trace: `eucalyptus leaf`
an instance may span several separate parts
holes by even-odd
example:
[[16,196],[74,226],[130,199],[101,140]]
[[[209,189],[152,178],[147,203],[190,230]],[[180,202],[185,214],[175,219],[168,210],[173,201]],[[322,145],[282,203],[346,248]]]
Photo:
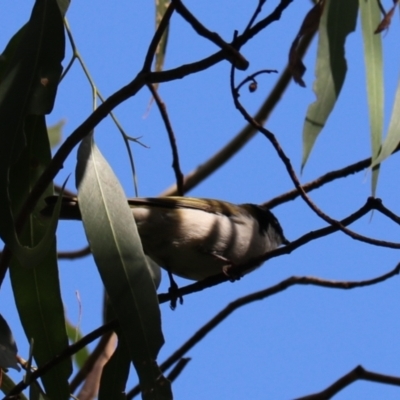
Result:
[[[8,374],[3,371],[2,370],[1,377],[1,381],[0,390],[6,395],[10,393],[14,388],[16,385],[14,381],[8,376]],[[18,393],[18,400],[28,400],[24,394],[20,393],[19,395]]]
[[[371,135],[372,159],[376,159],[380,150],[382,137],[384,112],[384,96],[383,65],[382,42],[381,36],[374,33],[376,26],[379,24],[381,15],[377,1],[371,1],[359,0],[364,46],[364,57],[366,69],[366,81],[368,100]],[[372,183],[371,181],[372,196],[375,196],[379,172],[379,168],[374,168],[372,175]]]
[[93,137],[89,136],[83,140],[79,148],[76,175],[79,205],[87,238],[99,272],[118,320],[121,331],[120,335],[125,342],[132,362],[137,372],[144,399],[173,399],[169,382],[163,377],[155,360],[164,341],[161,329],[161,318],[156,291],[138,233],[136,225],[122,188],[108,163],[101,154],[94,142]]
[[[29,265],[29,259],[24,260],[24,266],[19,262],[21,254],[14,254],[10,266],[10,277],[18,313],[28,341],[34,340],[33,354],[36,363],[39,367],[45,364],[63,351],[68,345],[68,339],[66,333],[63,304],[61,298],[54,230],[54,219],[50,220],[41,216],[40,211],[44,206],[44,198],[53,194],[53,186],[49,185],[39,202],[37,207],[28,219],[19,237],[21,244],[25,250],[25,255],[31,251],[32,259]],[[9,175],[12,212],[18,214],[23,203],[30,191],[51,160],[51,154],[44,116],[27,116],[25,124],[25,131],[27,138],[27,144],[20,158],[12,167]],[[46,393],[52,398],[63,400],[68,400],[69,394],[68,379],[72,371],[72,364],[70,359],[66,359],[45,374],[42,379]],[[42,255],[36,247],[42,246]],[[41,257],[40,264],[36,257]],[[19,249],[14,250],[19,253]]]
[[62,119],[55,124],[48,127],[47,128],[50,144],[51,148],[53,148],[57,146],[61,141],[62,137],[62,130],[66,123],[67,122],[63,119]]
[[0,313],[0,368],[4,369],[13,368],[20,372],[20,368],[17,362],[16,356],[18,351],[16,343],[11,331],[6,321]]
[[98,400],[107,400],[111,399],[116,400],[126,400],[125,392],[125,388],[129,373],[131,359],[130,359],[128,350],[124,340],[119,340],[116,348],[113,354],[104,367],[103,370],[100,382]]
[[394,102],[387,135],[384,141],[380,152],[376,158],[372,160],[372,168],[378,165],[388,157],[392,154],[392,152],[396,149],[400,142],[400,115],[399,111],[400,107],[400,78],[398,84],[396,91],[395,100]]
[[316,67],[315,72],[316,78],[313,87],[317,100],[309,106],[307,112],[303,128],[303,145],[302,168],[304,168],[313,147],[318,136],[325,125],[330,114],[337,100],[344,82],[347,70],[347,63],[345,57],[345,42],[348,34],[355,31],[358,7],[358,0],[326,0],[326,2],[320,22]]

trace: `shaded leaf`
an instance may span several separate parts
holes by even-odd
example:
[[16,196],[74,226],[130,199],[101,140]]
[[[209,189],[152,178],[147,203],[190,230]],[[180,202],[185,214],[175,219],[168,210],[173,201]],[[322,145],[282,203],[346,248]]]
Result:
[[[17,308],[28,341],[34,340],[33,354],[37,365],[41,366],[52,359],[68,346],[64,315],[64,310],[61,298],[57,264],[57,256],[54,235],[50,247],[41,263],[34,268],[23,268],[14,256],[11,262],[10,277]],[[18,212],[21,204],[38,178],[50,162],[51,156],[44,116],[30,116],[26,118],[25,129],[28,141],[27,146],[18,161],[10,171],[10,182],[14,182],[9,189],[14,213]],[[71,359],[66,359],[46,373],[42,378],[46,392],[51,398],[63,400],[69,397],[68,379],[72,371]],[[25,246],[33,247],[39,243],[48,230],[48,225],[52,223],[40,216],[40,211],[44,206],[44,198],[53,194],[53,189],[51,184],[46,190],[36,209],[27,222],[23,231],[20,236],[21,243]]]
[[111,399],[116,400],[126,400],[125,389],[127,380],[129,375],[130,363],[131,362],[128,349],[123,338],[118,343],[117,347],[112,356],[105,365],[101,376],[98,400],[107,400]]
[[35,4],[29,21],[11,40],[5,51],[6,56],[2,66],[0,89],[0,147],[0,212],[2,216],[0,227],[0,235],[7,245],[13,248],[13,251],[25,254],[23,250],[16,239],[13,216],[10,210],[8,187],[21,184],[8,179],[9,169],[18,159],[26,144],[26,138],[24,133],[25,119],[28,113],[33,112],[40,114],[50,112],[53,106],[57,86],[61,72],[61,62],[64,55],[64,37],[63,22],[58,5],[54,0],[37,0]]
[[16,357],[18,352],[15,340],[9,327],[5,319],[0,314],[0,368],[4,369],[13,368],[20,372],[20,368],[17,362]]
[[304,87],[306,86],[302,78],[306,70],[306,68],[302,60],[302,58],[298,53],[298,48],[300,41],[304,36],[309,35],[313,35],[318,29],[319,24],[325,3],[325,0],[320,0],[307,14],[304,19],[297,35],[291,46],[289,53],[289,61],[288,65],[291,73],[295,82]]
[[[374,28],[379,21],[380,17],[380,10],[376,1],[370,1],[360,0],[359,3],[362,27],[364,47],[364,57],[366,69],[366,81],[368,100],[371,135],[372,159],[376,158],[380,149],[382,138],[384,111],[384,93],[383,70],[383,61],[381,37],[374,34]],[[372,196],[376,196],[375,195],[379,172],[379,168],[375,168],[372,174]]]
[[79,205],[86,234],[97,266],[113,308],[118,319],[122,337],[129,351],[131,360],[137,371],[144,399],[171,399],[172,395],[169,382],[163,377],[156,362],[157,355],[164,341],[161,329],[160,312],[155,288],[142,247],[135,222],[121,186],[110,167],[95,145],[91,136],[82,141],[78,151],[78,162],[76,172]]
[[71,0],[57,0],[58,5],[60,9],[61,15],[64,17],[69,7]]
[[[14,381],[3,371],[0,370],[0,381],[1,379],[0,390],[6,395],[14,389],[15,385],[16,386]],[[27,399],[23,393],[18,394],[18,400],[27,400]]]
[[355,30],[358,7],[358,0],[327,0],[322,15],[319,28],[319,37],[315,75],[316,77],[313,87],[317,100],[309,106],[305,120],[303,130],[303,146],[302,167],[303,169],[310,154],[314,144],[318,136],[325,124],[334,106],[342,88],[347,70],[347,65],[345,57],[345,43],[347,35]]

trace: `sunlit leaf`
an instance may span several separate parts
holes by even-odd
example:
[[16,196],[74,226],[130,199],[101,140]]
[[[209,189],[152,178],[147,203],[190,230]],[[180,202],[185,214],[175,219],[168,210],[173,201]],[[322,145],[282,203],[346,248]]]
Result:
[[[383,59],[382,50],[381,35],[374,35],[374,30],[380,19],[380,12],[379,7],[376,1],[370,1],[360,0],[359,2],[363,35],[364,47],[364,56],[366,68],[366,82],[368,98],[369,114],[371,133],[372,159],[376,158],[379,152],[381,144],[383,127],[384,105]],[[372,174],[372,195],[375,196],[376,188],[378,179],[379,169],[375,168]]]
[[[155,71],[161,71],[163,68],[168,38],[169,27],[167,27],[164,32],[155,52]],[[156,30],[163,16],[170,3],[170,0],[156,0]]]
[[164,341],[161,329],[160,312],[155,288],[138,234],[136,225],[122,188],[110,167],[94,143],[91,136],[82,141],[78,151],[78,162],[76,172],[79,205],[85,230],[95,261],[121,328],[121,340],[125,340],[131,360],[137,371],[144,399],[171,399],[172,395],[169,383],[162,375],[156,362],[157,355]]
[[400,115],[399,111],[400,107],[400,80],[399,80],[396,92],[395,101],[394,101],[392,113],[390,121],[387,135],[382,145],[381,150],[376,158],[372,162],[371,167],[375,167],[392,154],[392,152],[396,149],[400,142]]
[[61,120],[55,124],[47,128],[50,144],[51,148],[53,148],[59,144],[61,140],[62,136],[62,130],[66,122],[63,118],[62,120]]
[[303,145],[302,168],[304,168],[315,142],[318,136],[325,125],[339,95],[344,82],[347,70],[347,63],[345,57],[345,43],[347,35],[355,30],[358,7],[358,0],[327,0],[326,4],[324,8],[319,28],[319,38],[315,73],[316,77],[313,87],[317,100],[309,106],[305,120],[303,130]]

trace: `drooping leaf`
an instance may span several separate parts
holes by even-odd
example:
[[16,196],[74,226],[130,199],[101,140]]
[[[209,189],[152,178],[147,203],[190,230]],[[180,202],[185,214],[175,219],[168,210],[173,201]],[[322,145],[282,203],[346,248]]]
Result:
[[[67,334],[69,339],[72,343],[74,343],[78,341],[84,337],[78,327],[74,326],[67,318],[66,323]],[[87,347],[83,347],[83,348],[79,350],[75,355],[74,353],[74,359],[78,367],[78,368],[82,368],[88,358],[90,354],[89,351]]]
[[[155,54],[155,71],[162,71],[164,62],[168,38],[169,27],[167,27],[163,34],[161,39],[157,47]],[[166,10],[170,4],[170,0],[156,0],[156,29],[157,29]]]
[[[366,81],[368,100],[371,135],[372,159],[376,159],[380,150],[382,137],[384,110],[384,93],[383,70],[383,61],[381,35],[374,35],[374,30],[380,19],[380,11],[377,1],[371,1],[359,0],[364,46],[364,57],[366,69]],[[379,172],[379,168],[375,168],[372,173],[372,196],[376,196],[375,195]]]
[[392,111],[392,113],[389,124],[388,132],[383,143],[380,151],[378,155],[372,162],[371,167],[373,168],[379,164],[392,154],[392,152],[396,149],[400,142],[400,115],[399,111],[400,107],[400,79],[399,79]]
[[[34,339],[33,353],[36,364],[40,367],[52,359],[68,346],[65,323],[63,306],[61,298],[57,264],[57,257],[54,234],[50,246],[40,264],[33,268],[26,268],[20,265],[16,257],[12,259],[10,269],[10,278],[19,315],[28,341]],[[10,195],[14,213],[17,213],[23,201],[38,178],[49,163],[51,156],[44,116],[30,116],[26,118],[25,129],[28,141],[27,145],[18,161],[10,171],[10,182],[14,183],[10,188]],[[47,394],[52,398],[68,400],[69,394],[68,379],[72,371],[71,360],[66,359],[43,376],[42,380]],[[49,220],[40,216],[40,211],[44,206],[44,198],[53,194],[53,189],[51,184],[44,194],[36,209],[27,222],[23,231],[20,236],[20,241],[24,246],[33,247],[42,240],[48,230]]]
[[113,354],[104,367],[101,378],[99,391],[98,400],[107,400],[111,399],[116,400],[126,400],[125,392],[125,388],[129,373],[130,365],[131,361],[129,356],[129,352],[123,338],[118,343],[117,347]]
[[119,323],[122,338],[125,342],[131,359],[138,375],[144,399],[172,399],[170,383],[163,377],[156,362],[157,355],[164,341],[161,329],[160,312],[155,288],[132,214],[121,186],[110,167],[95,145],[92,136],[83,140],[79,148],[76,175],[79,204],[86,234],[97,266]]
[[317,100],[309,106],[305,120],[303,130],[303,146],[302,167],[303,169],[310,154],[314,144],[317,138],[324,126],[334,106],[339,95],[344,82],[347,70],[347,63],[345,57],[345,43],[347,35],[355,30],[358,7],[358,0],[327,0],[324,8],[319,27],[319,37],[315,75],[316,77],[313,87]]
[[20,368],[17,362],[16,356],[18,351],[15,340],[9,327],[5,319],[0,314],[0,368],[4,369],[13,368],[20,372]]
[[[65,41],[64,36],[63,20],[56,0],[36,0],[29,22],[14,35],[4,53],[5,57],[1,66],[0,101],[0,212],[2,216],[0,226],[0,235],[6,244],[13,248],[14,252],[24,253],[24,249],[19,246],[14,227],[14,219],[11,211],[8,188],[22,183],[9,181],[9,168],[16,163],[20,155],[24,151],[27,140],[25,136],[25,120],[28,113],[42,115],[51,111],[53,105],[57,87],[61,72],[61,62],[64,56]],[[24,196],[18,199],[24,200]]]
[[304,19],[296,37],[291,46],[289,53],[289,61],[288,65],[291,73],[295,82],[299,84],[300,86],[305,87],[305,83],[302,78],[306,70],[306,68],[302,60],[298,53],[298,48],[300,41],[304,36],[309,35],[313,35],[318,29],[319,24],[323,9],[325,4],[325,0],[321,0],[316,3],[306,15]]

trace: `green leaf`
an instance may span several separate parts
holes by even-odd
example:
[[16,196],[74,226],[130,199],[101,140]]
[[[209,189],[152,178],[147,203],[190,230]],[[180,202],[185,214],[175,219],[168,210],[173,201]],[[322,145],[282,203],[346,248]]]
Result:
[[56,123],[56,124],[52,125],[47,128],[50,144],[51,148],[53,148],[57,146],[61,141],[62,135],[62,130],[66,122],[64,119],[63,119]]
[[[14,256],[11,260],[10,276],[18,312],[28,341],[34,339],[33,355],[38,366],[42,366],[52,359],[68,346],[63,307],[61,297],[57,264],[57,256],[54,235],[50,247],[42,261],[34,268],[23,268]],[[18,161],[10,171],[10,195],[14,213],[18,212],[21,204],[38,178],[51,160],[51,156],[44,116],[31,116],[26,118],[25,129],[28,141],[27,146]],[[66,359],[43,376],[42,380],[47,394],[54,399],[68,399],[69,395],[68,379],[72,371],[71,359]],[[32,247],[41,241],[48,231],[50,222],[40,216],[40,210],[45,206],[44,198],[53,194],[53,189],[51,184],[45,192],[36,209],[27,222],[23,231],[20,236],[20,240],[23,245]]]
[[107,162],[103,157],[90,136],[83,140],[78,151],[78,162],[76,172],[79,205],[86,234],[97,266],[119,323],[121,334],[138,375],[144,399],[172,399],[170,384],[162,375],[156,362],[157,355],[164,341],[161,329],[161,320],[156,291],[142,247],[136,225],[122,188]]
[[13,368],[20,372],[20,368],[17,362],[16,358],[18,350],[13,336],[11,331],[5,319],[0,314],[0,368],[3,369]]
[[400,140],[400,115],[399,111],[400,107],[400,78],[399,80],[394,103],[391,117],[390,121],[387,135],[382,145],[380,153],[372,161],[371,167],[373,168],[389,157],[399,144]]
[[[376,159],[380,150],[382,137],[384,109],[384,94],[383,71],[383,62],[381,36],[373,33],[380,22],[380,10],[377,1],[371,1],[359,0],[364,46],[364,55],[366,70],[366,78],[371,134],[372,159]],[[379,168],[374,168],[372,175],[372,196],[376,196],[375,195],[379,172]]]
[[[8,177],[10,166],[15,164],[26,145],[25,128],[25,118],[30,113],[41,115],[50,112],[53,106],[57,87],[62,70],[61,63],[64,56],[64,50],[65,44],[63,22],[59,8],[55,0],[37,0],[35,4],[29,21],[11,40],[4,53],[6,55],[5,60],[1,66],[0,99],[0,210],[1,216],[0,235],[7,245],[11,247],[22,256],[25,252],[18,243],[14,227],[14,219],[11,212],[8,188],[21,182],[11,182]],[[19,200],[26,199],[21,196]]]
[[319,38],[315,73],[316,77],[313,87],[317,100],[309,106],[305,120],[303,130],[303,145],[302,170],[305,165],[317,138],[326,123],[339,95],[344,82],[347,70],[347,65],[345,57],[345,42],[347,35],[355,30],[358,7],[358,0],[327,0],[324,9],[320,23],[319,32]]
[[[164,32],[155,52],[155,71],[162,71],[164,63],[165,56],[168,39],[169,25]],[[157,29],[164,14],[170,3],[170,0],[156,0],[156,29]]]
[[124,339],[118,341],[117,347],[113,354],[104,367],[100,382],[98,400],[107,400],[111,399],[116,400],[126,400],[125,391],[126,382],[128,378],[131,359],[130,361],[129,352],[125,343]]
[[[6,395],[13,390],[15,386],[16,386],[14,381],[3,371],[2,370],[1,377],[1,381],[0,390]],[[23,393],[19,393],[21,394],[18,394],[18,400],[27,400]]]
[[[67,333],[69,340],[73,343],[77,342],[78,341],[84,337],[78,327],[74,326],[69,320],[66,320],[66,325]],[[74,359],[76,363],[80,370],[83,367],[90,354],[88,348],[84,347],[75,354],[74,355]]]

